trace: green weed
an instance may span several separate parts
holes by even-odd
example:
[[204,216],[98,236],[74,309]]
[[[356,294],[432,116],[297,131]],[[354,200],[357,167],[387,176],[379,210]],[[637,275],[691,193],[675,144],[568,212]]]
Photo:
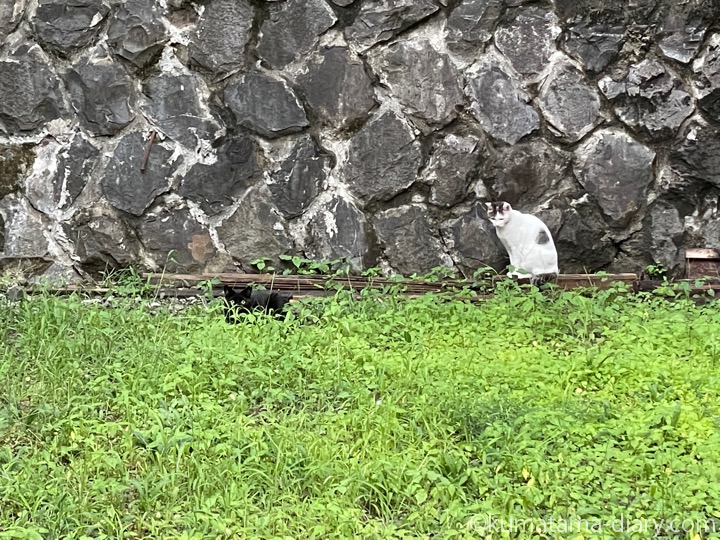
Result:
[[[0,538],[651,538],[712,538],[712,520],[720,520],[720,311],[717,302],[698,307],[684,296],[628,295],[622,286],[580,293],[522,288],[508,280],[497,285],[494,296],[478,304],[433,294],[409,300],[398,294],[402,281],[384,291],[364,289],[358,297],[340,289],[333,297],[292,303],[292,312],[284,322],[257,315],[250,324],[226,325],[219,301],[177,313],[119,296],[104,306],[81,298],[38,295],[0,308]],[[630,528],[639,523],[658,526],[652,533]],[[576,523],[578,531],[563,533],[562,524]],[[675,533],[671,523],[688,529]]]

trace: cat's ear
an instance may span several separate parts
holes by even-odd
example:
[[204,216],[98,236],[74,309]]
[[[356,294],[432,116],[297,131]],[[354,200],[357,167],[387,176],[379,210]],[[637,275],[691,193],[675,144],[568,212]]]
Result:
[[508,212],[512,210],[512,208],[510,204],[506,202],[503,202],[502,205],[502,212]]
[[493,203],[491,202],[485,202],[484,204],[485,210],[487,213],[491,213],[493,209]]
[[252,293],[252,287],[251,285],[247,285],[246,287],[239,292],[239,295],[247,297],[250,297]]
[[223,291],[226,296],[228,295],[232,295],[234,292],[234,291],[230,286],[226,285],[223,286]]

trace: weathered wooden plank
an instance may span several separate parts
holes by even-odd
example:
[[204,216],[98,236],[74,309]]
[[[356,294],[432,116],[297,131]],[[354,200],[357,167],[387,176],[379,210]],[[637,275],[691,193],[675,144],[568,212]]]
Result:
[[[220,282],[241,285],[247,283],[264,283],[275,289],[292,294],[294,301],[333,295],[336,289],[324,286],[329,280],[322,276],[276,276],[260,274],[236,274],[215,274]],[[621,281],[631,284],[633,292],[652,291],[668,282],[656,280],[640,280],[635,273],[601,275],[591,274],[561,274],[555,282],[557,286],[565,290],[581,288],[590,288],[605,289],[615,282]],[[196,285],[208,279],[208,275],[168,274],[157,274],[162,277],[154,286],[138,292],[146,297],[167,298],[185,298],[202,296],[208,293],[207,289]],[[454,280],[432,283],[407,280],[399,283],[402,287],[398,290],[406,297],[416,297],[431,292],[453,292],[472,285],[470,281]],[[68,285],[63,287],[53,288],[40,287],[24,289],[29,293],[46,291],[56,295],[76,293],[91,296],[119,295],[115,289],[106,287],[79,285]],[[387,278],[356,278],[340,280],[334,283],[355,291],[355,296],[360,299],[359,290],[365,287],[380,288],[398,283]],[[720,294],[720,277],[699,282],[695,279],[674,280],[670,283],[688,283],[690,295],[705,295],[712,290]],[[467,300],[475,302],[492,296],[491,286],[503,280],[505,276],[497,276],[483,289],[476,289],[480,294]],[[214,284],[211,293],[215,298],[223,295],[221,284]],[[517,280],[522,285],[530,280]],[[146,278],[152,277],[152,274],[147,274]]]
[[692,248],[686,250],[686,278],[720,277],[720,251],[710,248]]
[[715,259],[720,260],[720,253],[717,249],[707,248],[690,248],[686,250],[685,255],[686,259]]
[[692,260],[687,262],[686,267],[686,278],[697,278],[712,277],[716,278],[720,277],[720,261],[706,260]]
[[337,283],[373,283],[387,285],[402,283],[430,284],[428,282],[413,280],[396,280],[391,278],[379,277],[339,276],[324,276],[268,274],[217,273],[191,274],[177,274],[145,273],[140,276],[152,283],[165,282],[177,282],[198,283],[215,279],[225,284],[238,283],[249,283],[264,284],[275,283],[279,284],[306,285],[324,284],[330,281]]
[[[349,276],[344,277],[322,276],[308,276],[265,274],[211,273],[193,275],[189,274],[169,274],[147,273],[141,276],[153,284],[183,283],[188,286],[215,279],[224,284],[235,286],[245,285],[250,283],[261,284],[269,288],[280,290],[300,289],[306,287],[324,288],[330,284],[347,286],[351,288],[363,288],[369,286],[405,286],[415,290],[439,290],[472,285],[471,280],[443,280],[434,282],[406,279],[401,281],[390,278]],[[636,273],[602,274],[560,274],[554,282],[561,286],[596,286],[601,287],[617,281],[630,282],[639,279]],[[503,281],[506,276],[498,275],[491,282]],[[519,280],[521,284],[529,280]]]

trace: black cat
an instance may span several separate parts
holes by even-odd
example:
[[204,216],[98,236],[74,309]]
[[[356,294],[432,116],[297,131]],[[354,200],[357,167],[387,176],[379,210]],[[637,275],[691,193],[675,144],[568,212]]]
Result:
[[292,299],[292,295],[286,295],[273,291],[259,290],[254,292],[250,284],[238,292],[226,285],[224,286],[225,302],[225,306],[224,310],[225,318],[228,323],[238,323],[242,321],[239,315],[248,314],[254,312],[263,312],[274,316],[279,319],[285,318],[285,305]]

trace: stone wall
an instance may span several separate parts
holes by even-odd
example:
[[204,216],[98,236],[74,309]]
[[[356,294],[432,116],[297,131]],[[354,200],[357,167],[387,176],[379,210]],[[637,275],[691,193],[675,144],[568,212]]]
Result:
[[377,266],[407,274],[446,265],[468,272],[486,263],[501,268],[508,261],[478,203],[498,198],[544,218],[556,239],[562,271],[636,271],[655,261],[681,274],[685,247],[720,247],[720,0],[557,0],[553,2],[511,0],[0,0],[0,267],[21,263],[35,272],[62,278],[129,264],[185,272],[250,270],[253,259],[295,253],[314,260],[347,259],[355,269]]

